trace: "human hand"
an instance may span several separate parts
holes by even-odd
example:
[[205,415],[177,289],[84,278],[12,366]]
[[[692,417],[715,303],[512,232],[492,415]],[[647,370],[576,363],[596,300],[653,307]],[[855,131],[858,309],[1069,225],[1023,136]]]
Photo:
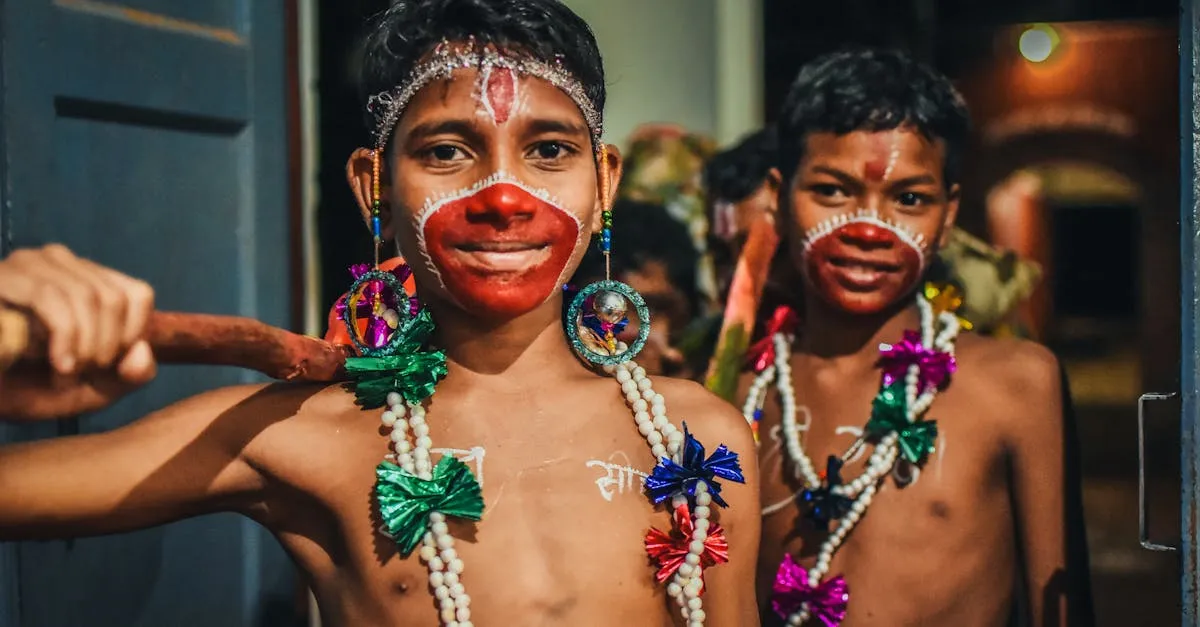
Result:
[[156,365],[149,345],[143,337],[154,303],[154,290],[147,284],[77,256],[62,245],[54,244],[38,249],[19,249],[0,262],[0,304],[25,313],[29,319],[46,330],[46,363],[22,362],[5,371],[0,370],[0,418],[22,420],[63,418],[102,408],[155,377]]

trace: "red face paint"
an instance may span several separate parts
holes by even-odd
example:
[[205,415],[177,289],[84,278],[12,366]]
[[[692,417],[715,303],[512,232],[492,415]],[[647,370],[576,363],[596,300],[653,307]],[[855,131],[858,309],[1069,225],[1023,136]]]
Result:
[[561,286],[567,265],[580,241],[581,225],[577,218],[514,181],[501,179],[431,204],[420,216],[418,223],[419,242],[448,293],[465,310],[482,317],[508,319],[527,313],[542,304]]
[[811,230],[812,236],[806,236],[803,257],[805,276],[813,292],[829,304],[848,313],[864,315],[882,312],[909,294],[921,277],[924,269],[923,241],[900,228],[880,219],[871,212],[865,212],[853,217],[844,217],[823,224]]
[[869,181],[876,182],[882,181],[887,170],[887,158],[874,158],[864,164],[864,178]]
[[509,119],[515,106],[517,94],[517,76],[510,69],[501,67],[490,67],[485,70],[483,78],[482,100],[484,108],[492,117],[496,124],[503,124]]
[[864,165],[863,177],[867,180],[873,182],[883,181],[890,173],[891,147],[881,132],[870,137],[872,157]]

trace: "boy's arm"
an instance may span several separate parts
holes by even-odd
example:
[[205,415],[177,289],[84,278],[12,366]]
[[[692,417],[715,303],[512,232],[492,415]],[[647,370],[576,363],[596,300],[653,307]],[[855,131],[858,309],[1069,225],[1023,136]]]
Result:
[[1068,461],[1075,463],[1065,453],[1068,436],[1065,430],[1060,368],[1054,356],[1041,346],[1022,341],[1005,364],[1001,389],[1011,428],[1008,435],[1011,458],[1015,514],[1031,622],[1036,627],[1067,627],[1074,578],[1086,576],[1068,557],[1068,522],[1073,519],[1067,505],[1078,506],[1079,499],[1068,497],[1068,489],[1078,490],[1078,485],[1068,485],[1067,477],[1075,477],[1075,470],[1067,468]]
[[[761,527],[761,520],[756,446],[750,429],[738,410],[696,383],[673,380],[666,386],[667,380],[655,378],[655,388],[667,398],[668,414],[677,427],[685,420],[689,430],[705,447],[707,456],[719,445],[724,444],[737,455],[745,478],[745,485],[721,480],[721,496],[729,503],[727,508],[712,507],[716,521],[724,528],[728,542],[729,562],[707,569],[704,574],[705,590],[702,599],[708,625],[759,625],[755,580]],[[671,600],[672,611],[676,612],[675,603]]]
[[215,511],[237,511],[252,513],[259,501],[265,479],[240,454],[245,445],[268,424],[285,417],[270,388],[247,386],[218,390],[185,400],[119,429],[100,434],[60,438],[0,448],[0,540],[56,538],[107,534],[142,528]]

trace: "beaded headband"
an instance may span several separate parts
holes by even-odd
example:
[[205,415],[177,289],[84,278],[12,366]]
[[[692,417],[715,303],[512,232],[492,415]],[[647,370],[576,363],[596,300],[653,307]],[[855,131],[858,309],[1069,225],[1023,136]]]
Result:
[[418,92],[431,82],[450,78],[455,69],[478,69],[482,78],[489,70],[499,68],[508,70],[519,76],[530,76],[544,80],[558,88],[574,101],[579,108],[592,135],[593,147],[598,151],[601,145],[602,127],[602,115],[588,95],[583,85],[564,68],[560,57],[552,64],[535,59],[497,50],[490,46],[479,50],[472,38],[465,44],[454,44],[445,40],[434,49],[429,59],[417,65],[405,81],[391,90],[368,97],[367,108],[375,122],[375,148],[380,151],[386,144],[392,131],[404,110]]

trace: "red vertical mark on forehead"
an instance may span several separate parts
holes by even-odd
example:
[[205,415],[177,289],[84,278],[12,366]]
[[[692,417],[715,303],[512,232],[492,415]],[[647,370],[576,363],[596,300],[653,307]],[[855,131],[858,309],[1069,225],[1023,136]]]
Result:
[[485,107],[492,116],[494,121],[498,124],[503,124],[511,115],[516,100],[517,84],[516,76],[509,68],[493,67],[486,72],[484,91],[483,95]]
[[891,147],[882,133],[876,133],[870,139],[869,156],[864,165],[864,178],[869,181],[878,182],[884,179],[888,172]]

